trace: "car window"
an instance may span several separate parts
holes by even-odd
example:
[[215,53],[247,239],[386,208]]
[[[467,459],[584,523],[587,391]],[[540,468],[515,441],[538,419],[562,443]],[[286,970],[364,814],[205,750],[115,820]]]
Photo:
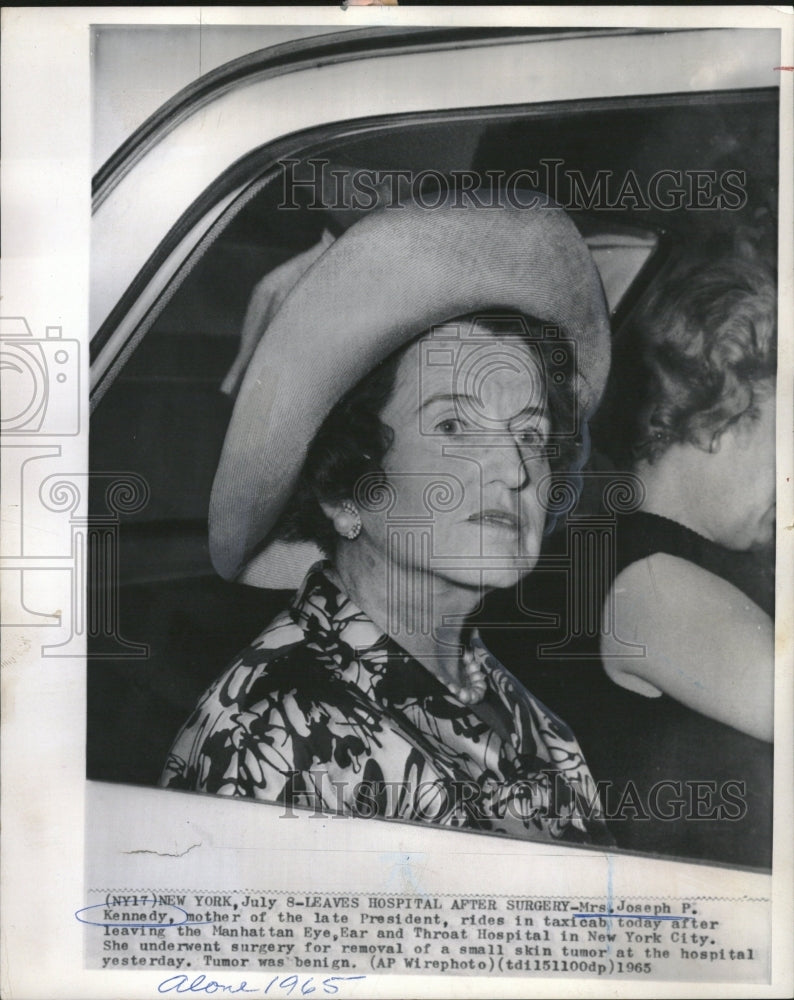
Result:
[[[314,176],[312,162],[349,171],[372,171],[382,180],[403,171],[427,200],[428,212],[445,184],[459,192],[473,185],[512,185],[518,199],[537,187],[566,207],[589,241],[607,285],[617,348],[633,306],[669,253],[713,228],[751,226],[775,211],[776,195],[777,93],[763,91],[567,104],[349,122],[272,147],[253,149],[235,177],[240,191],[201,244],[194,247],[116,349],[117,362],[100,385],[90,426],[91,516],[103,517],[108,479],[128,472],[142,478],[148,487],[146,504],[121,518],[115,579],[124,641],[150,644],[145,663],[111,661],[114,647],[100,621],[89,628],[89,777],[155,782],[171,737],[222,663],[247,643],[287,598],[223,582],[213,572],[208,553],[206,520],[211,485],[234,400],[228,389],[249,298],[262,279],[334,236],[333,193],[290,182]],[[131,762],[123,734],[136,731],[141,711],[151,720],[149,735]],[[597,438],[594,461],[609,451],[609,436]],[[288,147],[288,164],[275,163]]]

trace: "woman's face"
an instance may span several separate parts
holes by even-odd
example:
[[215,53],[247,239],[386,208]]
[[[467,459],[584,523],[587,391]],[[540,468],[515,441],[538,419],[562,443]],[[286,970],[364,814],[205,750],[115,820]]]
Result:
[[545,383],[536,354],[518,337],[498,336],[479,329],[476,337],[463,335],[456,324],[435,329],[410,346],[399,362],[392,395],[379,416],[394,434],[382,463],[392,501],[387,511],[362,509],[363,531],[388,561],[426,571],[453,584],[476,588],[508,587],[532,569],[538,558],[546,515],[538,496],[538,484],[550,471],[546,450],[551,425],[546,411]]

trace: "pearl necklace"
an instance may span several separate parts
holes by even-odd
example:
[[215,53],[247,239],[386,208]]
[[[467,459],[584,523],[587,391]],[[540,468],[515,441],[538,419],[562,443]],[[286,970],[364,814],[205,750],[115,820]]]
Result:
[[487,687],[486,677],[472,650],[467,648],[464,652],[462,659],[465,676],[464,684],[460,685],[448,682],[446,686],[457,699],[465,705],[471,705],[479,703],[484,697]]

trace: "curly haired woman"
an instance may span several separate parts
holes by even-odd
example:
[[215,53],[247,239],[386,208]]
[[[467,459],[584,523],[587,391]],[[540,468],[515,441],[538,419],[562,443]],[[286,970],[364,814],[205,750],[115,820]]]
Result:
[[[692,709],[758,739],[771,741],[773,624],[763,596],[752,593],[736,553],[770,545],[774,537],[775,501],[775,419],[776,299],[774,278],[761,263],[738,255],[715,262],[678,265],[647,303],[639,322],[651,384],[640,420],[635,469],[645,488],[642,510],[622,520],[616,542],[625,567],[618,571],[609,600],[614,600],[615,629],[602,635],[601,650],[606,671],[617,684],[652,698],[665,694]],[[641,642],[647,648],[644,657],[622,657],[615,635]]]
[[[635,321],[628,340],[640,350],[644,365],[623,366],[608,394],[621,413],[609,421],[617,430],[632,408],[627,401],[640,395],[644,404],[635,411],[632,481],[639,486],[639,509],[616,516],[608,560],[591,571],[591,592],[603,596],[595,627],[575,653],[534,671],[533,692],[572,725],[599,787],[614,837],[619,847],[761,867],[770,864],[773,709],[774,591],[769,554],[774,538],[775,505],[776,293],[774,275],[756,255],[735,252],[681,259],[663,274]],[[527,606],[541,606],[535,594]]]

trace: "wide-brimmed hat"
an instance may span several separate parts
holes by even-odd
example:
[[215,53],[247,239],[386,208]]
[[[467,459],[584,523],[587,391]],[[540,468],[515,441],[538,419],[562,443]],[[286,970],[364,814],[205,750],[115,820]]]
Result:
[[296,588],[320,551],[311,543],[291,543],[269,537],[295,489],[309,445],[332,407],[386,356],[430,328],[452,318],[493,307],[514,310],[560,328],[578,346],[574,388],[580,414],[586,417],[597,406],[607,379],[610,354],[609,326],[600,278],[588,248],[570,218],[559,207],[547,203],[534,208],[492,208],[443,206],[432,211],[415,205],[378,210],[351,227],[316,260],[284,300],[253,354],[237,398],[212,490],[209,517],[211,559],[220,576],[263,587]]

